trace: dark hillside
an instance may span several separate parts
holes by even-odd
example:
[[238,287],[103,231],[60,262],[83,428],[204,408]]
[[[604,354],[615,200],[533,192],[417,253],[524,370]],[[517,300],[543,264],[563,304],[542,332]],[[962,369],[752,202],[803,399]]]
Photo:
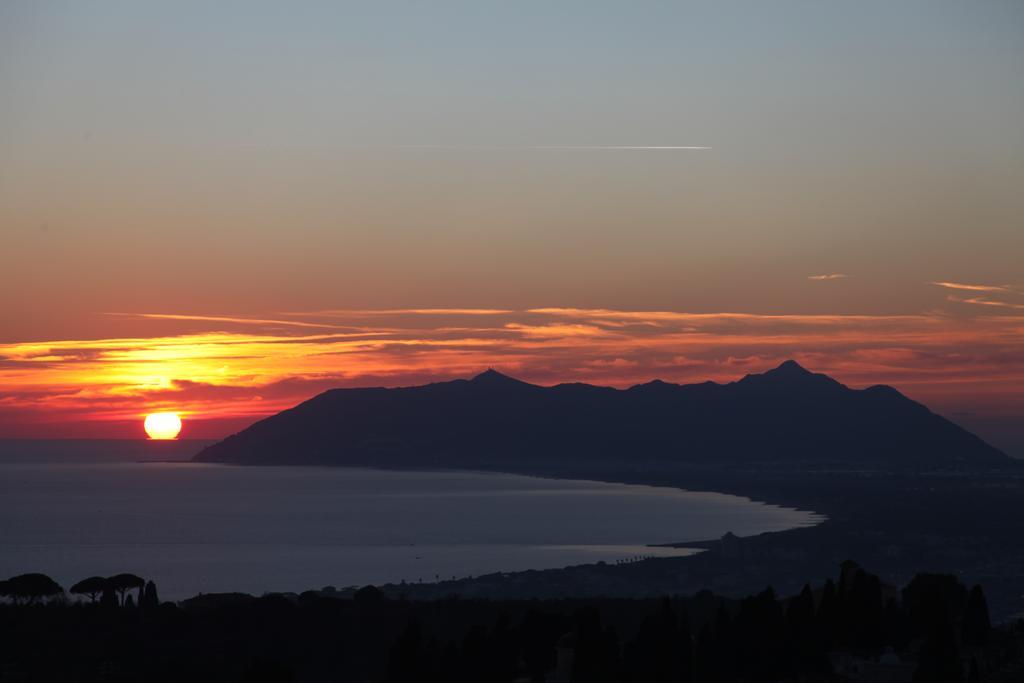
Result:
[[889,387],[877,386],[857,391],[788,360],[777,368],[728,384],[678,385],[655,381],[623,390],[579,384],[540,387],[489,370],[473,378],[406,388],[337,389],[328,391],[204,449],[195,460],[244,464],[320,464],[393,467],[467,467],[517,470],[555,462],[565,465],[609,463],[772,464],[817,468],[963,469],[1004,463],[1008,457],[970,433]]

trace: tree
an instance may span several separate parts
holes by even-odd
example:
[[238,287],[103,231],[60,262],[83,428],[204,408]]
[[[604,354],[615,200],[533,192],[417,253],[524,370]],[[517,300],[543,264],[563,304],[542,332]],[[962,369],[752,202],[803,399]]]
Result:
[[355,604],[363,606],[372,607],[378,605],[386,599],[384,593],[379,589],[371,584],[358,589],[353,596]]
[[677,619],[669,599],[664,597],[658,611],[646,617],[641,624],[636,640],[628,644],[626,655],[627,665],[633,680],[649,683],[675,683],[683,678],[684,665],[689,668],[690,648],[688,629],[686,633],[685,654]]
[[716,644],[712,624],[708,623],[701,628],[696,639],[694,650],[694,677],[697,681],[710,682],[718,680],[719,676]]
[[49,577],[39,573],[29,573],[10,578],[5,582],[4,595],[13,599],[17,605],[22,600],[26,600],[31,603],[50,597],[63,594],[63,588]]
[[790,630],[798,640],[810,634],[815,632],[814,620],[815,616],[815,606],[813,594],[809,585],[805,584],[800,594],[789,601],[786,611],[786,617]]
[[825,583],[815,619],[818,632],[824,642],[824,647],[828,649],[833,648],[841,644],[840,633],[840,610],[838,594],[835,583],[829,578]]
[[490,664],[486,672],[488,680],[500,683],[505,681],[509,683],[513,681],[516,668],[519,657],[518,649],[511,626],[511,618],[507,612],[501,610],[489,635],[487,648],[489,653]]
[[972,657],[970,661],[968,678],[967,679],[967,683],[980,683],[981,679],[979,667],[976,658]]
[[738,670],[737,646],[738,632],[730,611],[722,600],[719,605],[713,628],[713,662],[712,671],[715,671],[717,680],[730,681],[736,678]]
[[562,626],[557,619],[548,614],[531,609],[526,615],[519,629],[519,638],[522,658],[527,672],[534,683],[543,683],[546,671],[554,669],[557,663],[557,653],[555,644],[558,639],[558,634]]
[[602,625],[600,613],[595,607],[580,608],[575,614],[576,630],[576,644],[570,681],[574,683],[605,683],[615,680],[619,667],[619,654],[618,643],[613,631],[604,629]]
[[128,573],[124,573],[108,578],[110,588],[118,593],[120,598],[120,605],[125,606],[125,595],[127,591],[134,588],[139,590],[141,600],[141,593],[145,585],[145,580],[135,575]]
[[769,587],[757,595],[745,598],[741,602],[735,620],[735,646],[737,650],[740,677],[754,680],[777,680],[782,677],[789,665],[787,646],[787,629],[782,607],[773,589]]
[[292,683],[295,679],[294,671],[286,665],[276,661],[261,658],[249,665],[242,675],[241,683]]
[[75,583],[69,590],[70,593],[80,595],[88,595],[92,603],[95,603],[106,587],[107,579],[97,576],[93,576]]
[[147,581],[139,602],[139,606],[146,609],[151,609],[159,606],[159,600],[156,587],[154,581]]
[[967,590],[954,575],[923,573],[915,576],[902,592],[904,607],[908,614],[913,635],[928,635],[935,624],[945,621],[951,623],[958,621],[964,614],[967,598]]
[[906,649],[911,639],[911,631],[908,617],[905,611],[894,598],[889,598],[886,602],[883,618],[884,639],[886,643],[892,645],[898,650]]
[[991,625],[987,603],[982,588],[976,584],[971,590],[968,598],[962,627],[963,631],[963,640],[966,645],[977,647],[982,647],[987,644],[991,630]]
[[805,672],[828,673],[830,665],[825,654],[825,640],[816,622],[814,597],[811,587],[806,583],[800,594],[790,600],[786,613],[786,619],[792,640],[793,662],[798,671]]
[[99,603],[102,608],[116,608],[118,605],[118,600],[114,590],[109,581],[106,579]]
[[878,577],[859,568],[855,573],[846,597],[846,616],[849,621],[848,628],[853,645],[863,648],[877,648],[883,644],[883,630],[884,608],[882,584]]
[[679,679],[680,683],[690,683],[693,679],[694,657],[694,640],[690,625],[690,619],[689,612],[684,604],[681,606],[678,618],[678,631],[677,640],[680,651],[680,661],[681,675]]
[[407,625],[405,629],[393,647],[387,667],[387,672],[385,680],[389,683],[412,683],[422,678],[423,638],[419,622],[413,619]]
[[953,628],[947,617],[934,624],[927,639],[921,649],[918,665],[913,677],[913,683],[963,683],[964,679],[962,663]]

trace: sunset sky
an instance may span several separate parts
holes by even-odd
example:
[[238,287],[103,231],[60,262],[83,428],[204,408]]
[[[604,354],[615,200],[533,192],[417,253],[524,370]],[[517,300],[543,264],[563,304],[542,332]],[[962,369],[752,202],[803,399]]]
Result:
[[0,437],[140,437],[146,413],[173,409],[186,419],[182,436],[218,437],[333,386],[397,385],[468,376],[492,366],[538,383],[583,381],[623,386],[645,381],[730,381],[790,358],[856,387],[888,383],[1016,455],[1024,456],[1024,6],[1019,2],[464,2],[50,2],[3,0],[0,14]]

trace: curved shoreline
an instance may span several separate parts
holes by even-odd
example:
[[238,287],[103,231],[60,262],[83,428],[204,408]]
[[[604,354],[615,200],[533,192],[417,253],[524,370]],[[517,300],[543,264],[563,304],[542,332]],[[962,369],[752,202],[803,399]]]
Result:
[[[582,565],[549,570],[529,570],[430,584],[385,586],[388,591],[414,599],[439,599],[453,594],[485,598],[528,598],[606,596],[632,597],[665,594],[691,594],[707,588],[724,595],[746,595],[772,584],[779,593],[797,593],[805,581],[834,576],[837,564],[851,558],[893,585],[901,585],[916,572],[955,573],[966,582],[984,584],[994,619],[1005,619],[1024,612],[1024,598],[1019,589],[1024,558],[1024,518],[1018,513],[1024,500],[1024,469],[1018,461],[999,468],[934,469],[929,471],[807,468],[800,469],[768,463],[713,467],[664,462],[642,467],[625,462],[614,465],[569,460],[545,467],[524,467],[514,462],[491,463],[474,469],[394,467],[375,468],[384,470],[473,472],[670,488],[688,491],[721,493],[824,517],[812,525],[742,537],[739,557],[725,557],[714,539],[663,544],[707,551],[684,557],[656,559],[624,565]],[[303,464],[315,467],[335,467],[322,464]]]
[[1024,469],[1016,463],[1004,468],[915,472],[903,470],[797,470],[772,467],[737,469],[673,466],[660,469],[572,467],[522,469],[507,467],[490,470],[550,478],[571,478],[722,493],[825,517],[817,524],[741,538],[738,551],[719,552],[719,538],[668,545],[712,551],[678,558],[655,559],[622,567],[581,566],[440,584],[429,590],[393,590],[412,598],[434,599],[457,593],[469,597],[516,598],[581,597],[638,597],[659,594],[692,594],[707,588],[724,595],[744,595],[771,585],[782,594],[796,594],[805,581],[833,576],[839,563],[852,558],[893,585],[901,585],[917,572],[955,573],[965,581],[983,583],[991,598],[992,617],[1003,620],[1024,613],[1024,597],[1020,593],[1020,566],[1024,566],[1024,519],[1018,513],[1024,498]]
[[[746,536],[817,523],[811,515],[730,495],[640,484],[490,471],[298,467],[228,467],[217,463],[75,463],[10,464],[5,489],[13,527],[4,536],[8,574],[40,569],[65,582],[108,570],[109,558],[122,555],[136,573],[156,578],[169,596],[186,597],[197,591],[279,591],[373,582],[432,581],[436,578],[557,569],[601,562],[609,564],[650,556],[680,556],[700,550],[679,545],[732,532]],[[49,516],[36,522],[18,511],[53,499]],[[74,506],[58,503],[68,495],[76,501]],[[303,558],[293,570],[287,557]],[[242,566],[250,560],[258,564],[249,571]]]

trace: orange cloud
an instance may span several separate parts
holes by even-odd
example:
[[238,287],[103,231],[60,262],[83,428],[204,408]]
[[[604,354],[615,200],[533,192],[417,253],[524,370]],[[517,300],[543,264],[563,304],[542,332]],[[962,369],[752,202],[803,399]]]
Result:
[[363,310],[332,309],[308,312],[297,312],[285,313],[281,315],[293,315],[304,316],[308,315],[342,317],[346,318],[397,315],[418,315],[439,316],[450,315],[473,316],[487,316],[513,313],[514,311],[506,309],[460,308],[407,308],[405,309],[385,309]]
[[[856,386],[886,382],[924,399],[954,405],[956,396],[969,394],[975,402],[1024,407],[1018,387],[1024,383],[1024,316],[1003,315],[957,318],[939,313],[907,315],[847,315],[716,313],[570,308],[541,308],[518,311],[491,309],[423,309],[303,313],[299,325],[283,325],[279,317],[195,316],[184,314],[144,314],[208,329],[164,336],[0,343],[0,436],[90,433],[117,437],[149,411],[175,410],[187,416],[186,423],[209,422],[206,434],[219,435],[336,386],[399,385],[464,377],[491,366],[543,384],[580,380],[623,387],[659,377],[668,381],[730,381],[791,357]],[[452,326],[446,316],[459,316],[460,325]]]
[[223,322],[247,325],[272,326],[279,325],[297,327],[329,329],[349,329],[326,323],[315,323],[299,321],[226,316],[207,316],[172,314],[142,313],[133,314],[117,313],[110,313],[106,315],[133,317],[147,319],[154,319],[184,321],[215,322]]
[[1024,310],[1024,304],[1013,303],[981,297],[960,298],[954,296],[950,296],[946,299],[953,302],[975,305]]
[[1013,288],[1008,286],[994,285],[988,285],[968,284],[944,281],[936,281],[928,283],[929,284],[949,289],[986,292],[1014,292]]

